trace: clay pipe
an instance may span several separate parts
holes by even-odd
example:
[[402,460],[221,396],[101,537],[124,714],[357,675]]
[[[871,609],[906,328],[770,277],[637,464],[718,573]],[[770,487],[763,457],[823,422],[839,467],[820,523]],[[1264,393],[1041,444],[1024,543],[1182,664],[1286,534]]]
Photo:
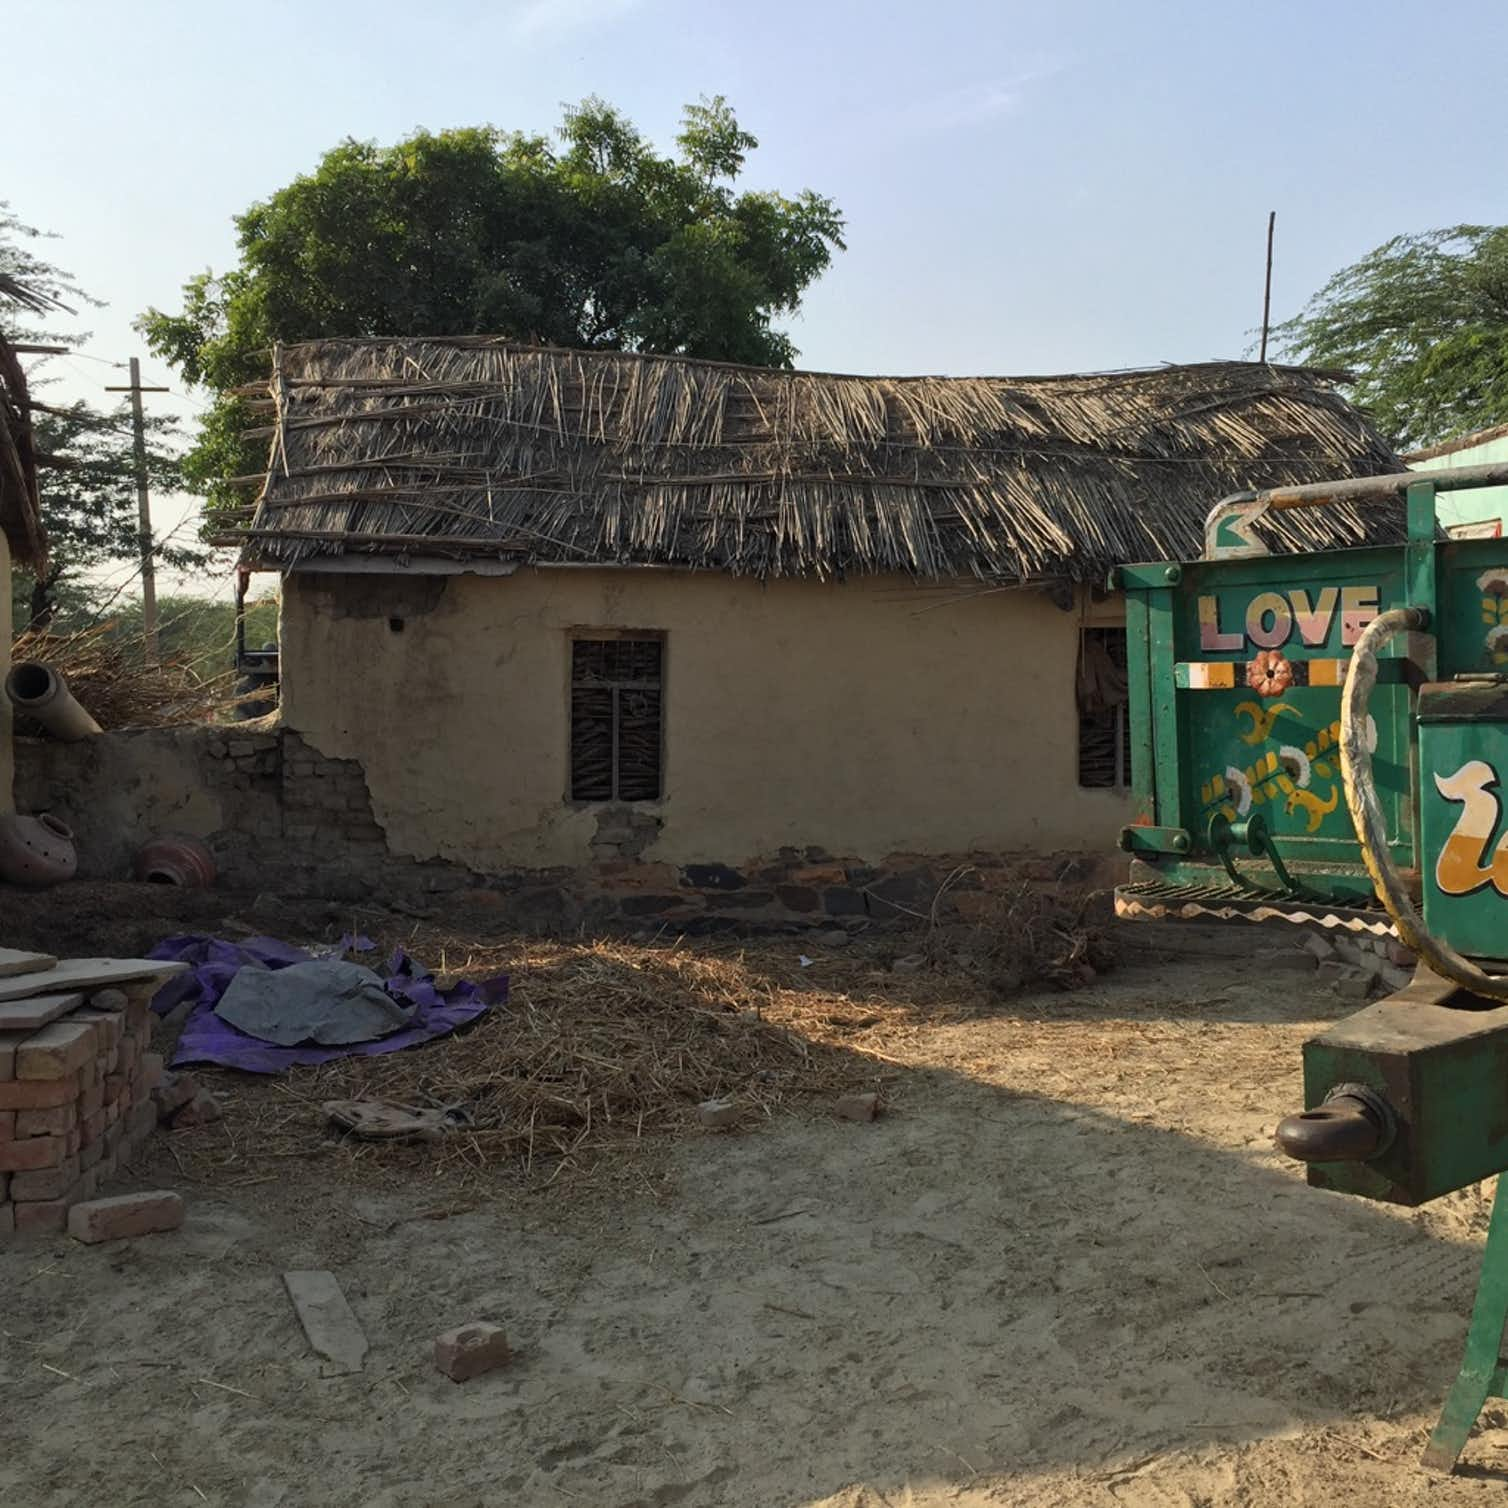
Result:
[[42,662],[21,661],[12,668],[5,682],[6,694],[17,710],[33,718],[61,741],[76,741],[98,734],[102,731],[98,723],[72,696],[62,674]]

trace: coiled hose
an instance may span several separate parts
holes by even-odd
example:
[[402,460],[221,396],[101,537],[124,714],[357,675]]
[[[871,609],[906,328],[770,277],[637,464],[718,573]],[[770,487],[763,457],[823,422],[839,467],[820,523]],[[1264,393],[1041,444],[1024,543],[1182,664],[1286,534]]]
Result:
[[1435,974],[1477,995],[1508,1003],[1508,976],[1490,975],[1428,932],[1388,851],[1386,825],[1372,778],[1371,755],[1367,745],[1367,705],[1378,676],[1378,650],[1397,635],[1424,627],[1428,617],[1418,608],[1396,608],[1382,613],[1367,626],[1354,648],[1341,697],[1340,759],[1345,795],[1365,866],[1401,939]]

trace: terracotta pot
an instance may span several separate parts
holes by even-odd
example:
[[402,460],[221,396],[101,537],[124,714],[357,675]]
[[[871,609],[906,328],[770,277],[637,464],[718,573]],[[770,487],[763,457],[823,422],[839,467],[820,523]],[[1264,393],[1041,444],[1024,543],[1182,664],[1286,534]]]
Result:
[[189,888],[206,888],[213,883],[216,873],[213,858],[204,844],[191,837],[169,835],[152,838],[138,852],[135,866],[137,878],[150,883],[166,884]]
[[72,832],[65,824],[48,814],[33,816],[0,814],[0,881],[21,885],[41,887],[49,886],[72,878],[76,872],[77,856]]

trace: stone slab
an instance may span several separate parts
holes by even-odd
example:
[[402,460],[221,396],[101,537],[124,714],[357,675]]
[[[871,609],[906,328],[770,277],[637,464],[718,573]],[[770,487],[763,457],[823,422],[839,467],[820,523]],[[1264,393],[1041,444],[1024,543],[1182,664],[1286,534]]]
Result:
[[334,1367],[334,1375],[361,1371],[368,1348],[368,1342],[333,1273],[326,1270],[284,1272],[284,1283],[311,1348]]
[[85,998],[83,992],[69,992],[60,994],[41,995],[19,1000],[0,1002],[0,1031],[35,1031],[82,1005]]
[[74,990],[102,989],[124,983],[170,977],[185,971],[188,965],[178,961],[140,959],[72,959],[60,962],[50,969],[8,978],[0,978],[0,1002],[23,999],[37,994]]
[[0,947],[0,978],[34,973],[50,969],[57,965],[59,959],[50,955]]

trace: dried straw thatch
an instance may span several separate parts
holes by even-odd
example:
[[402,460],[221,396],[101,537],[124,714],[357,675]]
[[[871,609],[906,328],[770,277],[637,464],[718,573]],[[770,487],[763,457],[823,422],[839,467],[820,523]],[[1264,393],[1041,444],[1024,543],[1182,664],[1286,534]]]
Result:
[[[232,670],[206,676],[185,656],[168,656],[157,665],[148,665],[141,656],[139,642],[119,636],[108,621],[61,634],[37,629],[24,630],[11,646],[12,661],[41,661],[62,675],[71,692],[106,732],[122,728],[162,727],[209,721],[225,714],[235,702]],[[45,731],[28,716],[18,713],[15,729],[23,735],[38,736]]]
[[[1198,556],[1201,521],[1212,502],[1237,489],[1402,470],[1396,455],[1335,390],[1335,374],[1249,363],[1215,363],[1100,375],[1041,378],[864,378],[749,368],[678,358],[534,348],[474,337],[320,341],[278,349],[259,403],[271,414],[269,470],[240,522],[248,559],[271,566],[351,551],[678,565],[769,576],[901,572],[926,577],[1099,580],[1115,562]],[[1338,508],[1285,514],[1275,546],[1313,549],[1402,536],[1395,515]]]

